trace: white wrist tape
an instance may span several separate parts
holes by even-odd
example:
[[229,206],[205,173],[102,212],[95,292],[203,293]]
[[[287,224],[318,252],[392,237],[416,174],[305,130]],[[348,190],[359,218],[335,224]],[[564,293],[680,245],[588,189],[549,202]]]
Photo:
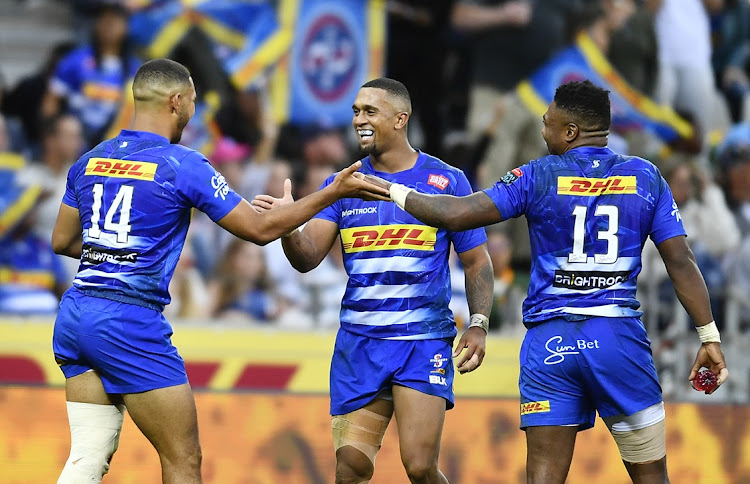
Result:
[[488,317],[479,313],[475,313],[470,316],[470,323],[468,328],[475,327],[481,327],[487,334],[489,329],[489,321]]
[[390,197],[400,208],[404,209],[406,201],[407,196],[413,189],[400,184],[394,183],[390,185],[389,193],[390,191]]
[[701,326],[696,327],[701,343],[707,343],[714,342],[721,343],[720,334],[714,321],[711,322],[711,323]]

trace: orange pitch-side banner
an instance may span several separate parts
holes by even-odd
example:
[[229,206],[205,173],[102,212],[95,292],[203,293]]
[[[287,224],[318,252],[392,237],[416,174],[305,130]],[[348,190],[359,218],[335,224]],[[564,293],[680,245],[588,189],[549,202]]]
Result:
[[[334,457],[327,397],[320,395],[300,395],[235,392],[197,392],[196,399],[203,452],[203,474],[205,484],[315,484],[334,482]],[[516,399],[457,398],[456,409],[447,412],[440,454],[440,466],[451,483],[494,484],[525,483],[525,435],[518,429],[519,405]],[[667,404],[667,441],[671,482],[681,484],[740,484],[750,482],[750,408],[737,406]],[[69,439],[63,390],[59,388],[0,387],[0,474],[3,484],[55,483],[68,454]],[[579,434],[567,484],[624,484],[629,481],[615,445],[605,426],[599,421],[595,427]],[[130,419],[126,418],[119,449],[103,482],[107,484],[136,484],[161,482],[158,456]],[[402,468],[397,437],[396,421],[389,426],[371,484],[409,482]]]

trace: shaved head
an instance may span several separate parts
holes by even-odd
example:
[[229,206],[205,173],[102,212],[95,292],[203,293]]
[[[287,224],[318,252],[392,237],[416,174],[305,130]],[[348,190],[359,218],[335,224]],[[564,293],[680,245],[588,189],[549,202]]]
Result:
[[182,64],[168,59],[162,58],[148,61],[141,66],[135,76],[133,83],[133,92],[136,105],[166,102],[172,94],[185,92],[192,88],[190,73]]
[[367,82],[361,88],[371,88],[382,89],[388,93],[388,102],[398,111],[407,113],[411,115],[412,109],[410,96],[408,91],[404,84],[399,81],[389,78],[378,78]]

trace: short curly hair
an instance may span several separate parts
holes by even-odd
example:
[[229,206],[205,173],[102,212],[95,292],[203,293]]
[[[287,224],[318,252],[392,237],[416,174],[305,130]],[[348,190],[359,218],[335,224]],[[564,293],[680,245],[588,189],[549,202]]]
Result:
[[411,99],[408,90],[404,84],[394,79],[388,78],[377,78],[372,80],[371,80],[362,85],[362,88],[375,88],[384,90],[391,95],[401,99],[411,112]]
[[554,100],[556,107],[565,111],[571,115],[588,129],[593,131],[608,130],[611,123],[611,112],[609,96],[609,91],[596,85],[589,80],[568,82],[558,87],[555,93]]

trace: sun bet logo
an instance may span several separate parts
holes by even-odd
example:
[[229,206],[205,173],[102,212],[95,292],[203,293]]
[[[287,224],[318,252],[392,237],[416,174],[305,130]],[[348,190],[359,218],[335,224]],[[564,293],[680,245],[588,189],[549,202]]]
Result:
[[346,253],[365,251],[405,249],[433,251],[436,240],[437,228],[420,225],[404,224],[376,226],[367,226],[343,229],[340,230],[343,247]]
[[522,403],[520,407],[521,415],[531,414],[533,413],[550,412],[550,403],[547,399],[546,401],[542,401]]
[[430,174],[428,180],[428,184],[435,186],[443,191],[447,187],[449,183],[449,179],[442,175],[437,174]]
[[158,164],[154,163],[102,158],[91,158],[86,165],[85,175],[89,175],[136,179],[153,181]]
[[636,176],[617,176],[605,178],[589,178],[562,176],[558,178],[558,186],[557,193],[563,195],[594,196],[620,194],[633,194],[637,193],[636,180]]

